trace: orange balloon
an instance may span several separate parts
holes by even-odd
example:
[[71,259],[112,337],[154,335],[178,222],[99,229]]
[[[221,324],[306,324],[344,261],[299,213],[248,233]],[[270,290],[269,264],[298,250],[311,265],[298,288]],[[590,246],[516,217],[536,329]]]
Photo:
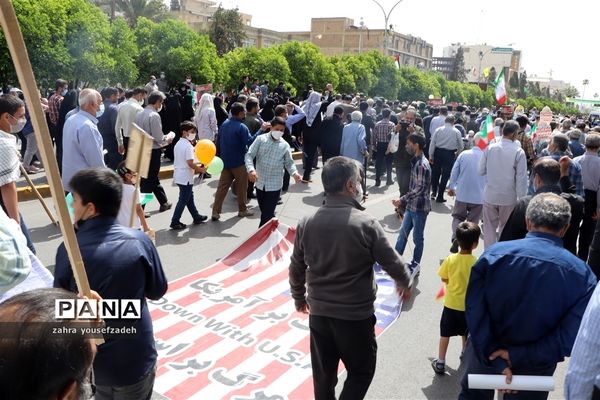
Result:
[[212,161],[216,154],[216,148],[215,144],[211,141],[207,139],[202,139],[196,144],[195,149],[195,153],[196,157],[202,164],[207,165]]

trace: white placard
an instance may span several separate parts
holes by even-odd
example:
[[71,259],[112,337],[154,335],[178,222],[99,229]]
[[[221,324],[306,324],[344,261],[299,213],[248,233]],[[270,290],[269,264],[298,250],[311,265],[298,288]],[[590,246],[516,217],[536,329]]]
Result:
[[550,376],[540,376],[518,375],[513,375],[512,382],[510,385],[506,383],[506,375],[496,375],[468,374],[468,384],[470,389],[480,389],[497,390],[504,389],[520,391],[553,391],[555,387],[554,377]]

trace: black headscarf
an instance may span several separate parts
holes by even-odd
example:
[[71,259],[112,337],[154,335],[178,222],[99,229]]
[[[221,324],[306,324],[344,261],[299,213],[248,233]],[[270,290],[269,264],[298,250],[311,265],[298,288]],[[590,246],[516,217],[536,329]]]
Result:
[[216,96],[214,99],[214,105],[216,116],[218,127],[219,127],[228,119],[228,115],[226,111],[224,110],[222,106],[223,101],[220,96]]

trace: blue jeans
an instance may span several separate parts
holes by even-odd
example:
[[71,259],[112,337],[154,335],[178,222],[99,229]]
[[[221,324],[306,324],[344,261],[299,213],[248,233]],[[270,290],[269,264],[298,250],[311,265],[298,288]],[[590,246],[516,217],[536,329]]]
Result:
[[190,184],[186,185],[178,185],[179,189],[179,196],[178,201],[175,207],[171,222],[171,224],[175,224],[180,223],[180,219],[182,215],[183,211],[186,206],[188,210],[192,216],[194,220],[199,219],[200,215],[196,207],[194,202],[193,191],[193,185]]
[[403,255],[407,242],[409,233],[413,230],[413,239],[415,247],[413,254],[412,263],[420,263],[422,258],[424,243],[424,230],[426,221],[428,214],[427,212],[415,212],[407,210],[404,215],[403,221],[395,247],[396,251],[401,255]]

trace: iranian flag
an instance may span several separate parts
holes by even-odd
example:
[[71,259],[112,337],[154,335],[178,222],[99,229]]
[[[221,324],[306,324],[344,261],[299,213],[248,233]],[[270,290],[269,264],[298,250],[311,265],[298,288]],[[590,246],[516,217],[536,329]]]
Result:
[[480,139],[478,143],[478,147],[483,150],[487,147],[490,142],[495,138],[494,129],[493,123],[491,115],[488,115],[485,121],[482,122],[481,128],[479,133]]
[[495,83],[495,96],[498,103],[500,105],[504,104],[504,103],[507,99],[507,95],[504,76],[504,70],[503,68]]

